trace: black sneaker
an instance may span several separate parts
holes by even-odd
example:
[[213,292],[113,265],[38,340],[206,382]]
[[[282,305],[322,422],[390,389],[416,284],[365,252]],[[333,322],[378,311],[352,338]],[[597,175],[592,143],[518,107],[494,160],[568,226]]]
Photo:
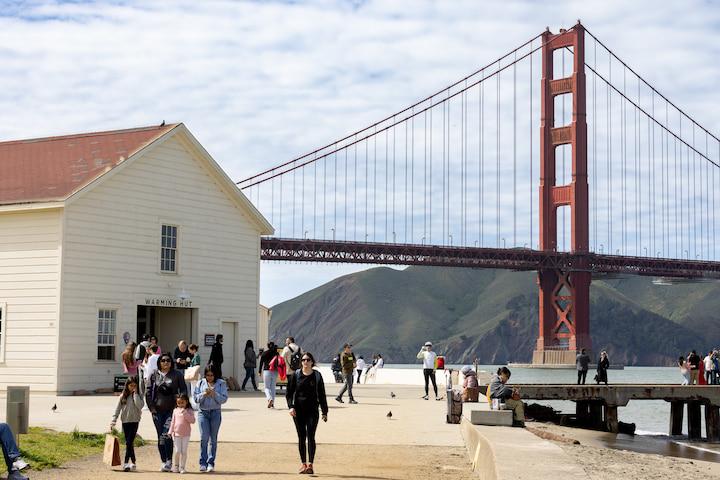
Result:
[[358,402],[353,399],[350,399],[349,402],[351,404],[357,404]]
[[341,397],[336,397],[335,400],[340,403],[344,403],[344,402]]
[[518,427],[523,428],[525,427],[525,423],[526,422],[522,421],[513,420],[512,425],[512,427]]

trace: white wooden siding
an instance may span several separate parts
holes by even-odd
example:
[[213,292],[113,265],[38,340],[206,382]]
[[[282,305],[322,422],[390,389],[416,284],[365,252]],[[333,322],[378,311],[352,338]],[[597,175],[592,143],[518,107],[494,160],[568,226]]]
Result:
[[0,213],[0,303],[4,304],[2,332],[5,344],[4,361],[0,362],[0,390],[4,390],[9,385],[29,385],[33,392],[51,392],[56,390],[59,310],[61,263],[62,209],[19,213]]
[[[66,206],[66,219],[63,268],[63,313],[60,337],[61,353],[58,388],[61,392],[111,386],[112,375],[121,371],[119,359],[123,346],[122,335],[126,330],[135,338],[137,298],[144,295],[175,296],[183,289],[188,293],[199,314],[197,336],[193,341],[199,344],[203,363],[207,362],[211,350],[202,345],[203,333],[220,333],[220,318],[238,318],[243,346],[246,338],[255,338],[258,300],[259,252],[259,230],[222,190],[199,159],[193,157],[180,139],[173,137],[118,170],[96,187]],[[118,304],[116,362],[96,362],[96,307],[98,303]],[[179,225],[178,260],[179,274],[159,273],[161,223]]]

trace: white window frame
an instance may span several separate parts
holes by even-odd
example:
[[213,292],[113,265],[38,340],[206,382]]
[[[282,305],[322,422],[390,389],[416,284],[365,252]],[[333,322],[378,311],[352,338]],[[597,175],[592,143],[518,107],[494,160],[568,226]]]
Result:
[[[117,332],[120,309],[118,305],[101,304],[97,304],[95,311],[96,328],[95,331],[95,361],[99,363],[116,362],[118,353],[118,337]],[[108,333],[101,334],[99,330],[100,324],[100,311],[115,311],[114,324],[112,331]],[[113,354],[113,359],[102,359],[98,358],[98,352],[97,347],[110,346],[114,347]],[[100,335],[112,336],[114,343],[111,344],[107,343],[101,343],[97,337]]]
[[[179,275],[179,258],[180,236],[181,231],[180,226],[172,222],[160,221],[159,239],[160,251],[158,268],[160,273],[166,275]],[[175,246],[174,248],[175,256],[174,260],[175,264],[175,270],[163,270],[163,251],[167,248],[163,246],[163,227],[171,227],[175,228]]]
[[7,304],[0,301],[0,363],[5,363],[5,358],[7,330]]

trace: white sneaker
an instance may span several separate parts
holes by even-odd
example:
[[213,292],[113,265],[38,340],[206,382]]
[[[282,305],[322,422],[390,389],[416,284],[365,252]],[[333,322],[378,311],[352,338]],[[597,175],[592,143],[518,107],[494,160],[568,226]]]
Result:
[[184,468],[180,468],[178,473],[183,474],[186,472]]
[[214,470],[214,465],[209,465],[208,464],[206,472],[207,471],[208,472],[213,472]]
[[20,471],[21,471],[30,466],[25,460],[20,457],[18,457],[13,463],[12,465],[13,469]]
[[131,470],[130,463],[124,463],[123,466],[123,471],[125,472],[129,472]]
[[172,467],[171,472],[174,473],[179,473],[179,469],[177,465],[176,465]]
[[129,465],[130,465],[131,472],[132,471],[136,471],[136,464],[135,464],[131,462]]
[[160,471],[163,472],[170,472],[172,468],[170,462],[166,462],[162,464],[161,465]]

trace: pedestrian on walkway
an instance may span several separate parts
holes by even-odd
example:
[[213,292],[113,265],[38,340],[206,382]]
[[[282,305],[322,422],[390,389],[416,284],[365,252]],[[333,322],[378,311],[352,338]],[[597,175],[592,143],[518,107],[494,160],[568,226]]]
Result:
[[683,379],[680,385],[690,385],[691,377],[689,369],[687,365],[685,357],[681,356],[678,359],[678,367],[680,372]]
[[272,341],[267,344],[267,350],[265,350],[260,358],[259,374],[262,374],[264,386],[264,390],[267,401],[267,408],[274,408],[274,402],[276,394],[276,384],[278,375],[277,366],[277,358],[279,355],[275,344]]
[[158,449],[162,463],[160,471],[167,472],[172,470],[173,444],[172,438],[169,433],[169,429],[172,419],[173,411],[176,406],[176,399],[179,394],[187,394],[184,376],[173,367],[174,363],[171,355],[166,353],[161,355],[158,361],[158,370],[151,375],[147,387],[145,400],[152,415],[158,438]]
[[286,366],[288,379],[294,372],[294,371],[301,368],[301,363],[302,351],[300,346],[295,343],[294,337],[290,336],[285,339],[285,345],[283,349],[282,354]]
[[435,375],[435,362],[437,355],[432,349],[432,343],[428,340],[417,355],[417,359],[421,359],[423,362],[423,370],[425,394],[422,398],[425,400],[429,400],[429,383],[432,382],[436,400],[441,400],[438,394],[438,392]]
[[21,456],[17,445],[15,441],[15,437],[11,429],[7,423],[0,422],[0,441],[8,473],[7,480],[28,480],[28,477],[22,474],[21,471],[30,466]]
[[334,377],[336,383],[343,383],[342,368],[340,363],[340,359],[342,355],[342,352],[340,352],[334,356],[332,362],[331,367]]
[[197,405],[194,400],[192,393],[193,393],[200,377],[201,363],[201,358],[199,352],[199,348],[197,344],[191,343],[188,347],[189,355],[190,353],[191,359],[187,369],[191,369],[194,368],[198,371],[190,382],[189,388],[188,392],[190,393],[191,406],[195,409],[197,409]]
[[610,364],[608,356],[606,351],[602,351],[600,355],[600,359],[598,361],[597,366],[596,383],[598,384],[603,383],[608,384],[608,371]]
[[518,389],[506,385],[511,375],[510,370],[506,367],[500,367],[492,378],[490,384],[490,395],[491,399],[497,399],[503,401],[507,408],[512,409],[513,413],[513,426],[521,427],[525,427],[524,405],[520,398]]
[[690,373],[690,385],[697,385],[699,382],[699,368],[701,360],[698,354],[693,349],[687,358],[687,365],[689,369]]
[[150,343],[151,347],[153,345],[157,346],[157,352],[158,354],[162,354],[162,350],[160,346],[159,347],[158,339],[155,335],[151,335],[149,341],[150,339]]
[[134,442],[138,429],[142,414],[142,409],[145,404],[139,389],[137,376],[130,376],[126,381],[110,424],[110,430],[112,431],[116,424],[118,417],[120,417],[126,448],[123,469],[126,472],[136,470],[136,458],[134,448]]
[[212,346],[208,365],[213,367],[216,379],[223,378],[222,373],[222,364],[224,360],[222,347],[223,341],[223,335],[218,333],[215,337],[215,342]]
[[194,398],[199,410],[198,416],[201,438],[199,463],[201,472],[214,472],[217,450],[218,434],[222,419],[221,414],[221,406],[228,400],[228,391],[226,382],[220,378],[216,378],[212,367],[206,367],[203,377],[194,390]]
[[581,351],[576,357],[577,381],[578,385],[586,383],[586,378],[590,362],[590,358],[587,354],[585,349],[581,349]]
[[366,363],[363,356],[361,354],[358,359],[356,363],[357,381],[358,384],[362,383],[361,382],[361,378],[362,374],[366,367]]
[[343,347],[343,351],[340,357],[340,361],[343,377],[345,383],[335,399],[338,403],[344,403],[342,398],[345,392],[348,391],[349,401],[350,404],[357,404],[354,398],[352,390],[354,373],[356,366],[356,359],[351,349],[352,345],[347,343]]
[[125,349],[121,355],[121,359],[123,368],[123,372],[129,376],[138,376],[138,367],[141,362],[135,359],[134,356],[137,346],[133,341],[127,344]]
[[195,423],[195,417],[193,409],[190,406],[189,398],[187,394],[179,394],[176,399],[176,407],[173,411],[172,417],[168,433],[173,439],[174,450],[172,472],[184,474],[187,460],[187,454],[191,432],[191,425]]
[[245,346],[244,355],[245,355],[244,366],[246,374],[241,388],[244,392],[246,389],[246,385],[249,379],[251,380],[254,391],[258,391],[254,372],[257,365],[257,357],[254,349],[253,340],[248,339]]
[[715,366],[713,359],[713,353],[711,349],[706,356],[703,361],[704,365],[705,377],[706,383],[711,386],[714,382],[715,373],[714,375]]
[[319,420],[318,407],[322,412],[322,420],[327,423],[328,407],[324,383],[321,374],[313,368],[315,364],[315,359],[311,353],[305,352],[301,358],[302,367],[292,375],[288,377],[288,384],[286,394],[286,398],[298,435],[298,446],[302,465],[299,474],[314,474],[313,464],[316,448],[315,435]]

